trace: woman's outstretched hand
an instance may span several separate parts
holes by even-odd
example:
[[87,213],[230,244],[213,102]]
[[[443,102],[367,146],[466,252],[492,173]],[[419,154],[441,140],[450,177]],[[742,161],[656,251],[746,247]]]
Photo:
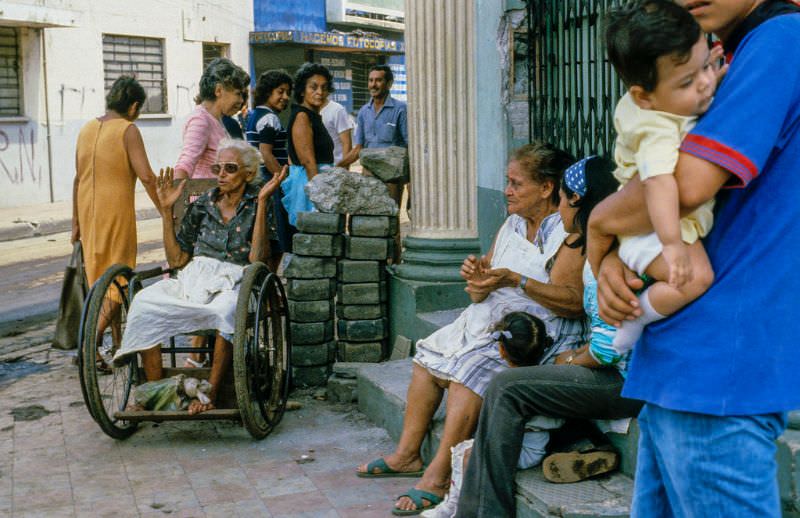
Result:
[[160,205],[162,211],[170,211],[182,193],[187,179],[183,179],[177,186],[173,185],[174,173],[174,168],[167,167],[160,170],[157,180],[157,193]]
[[288,165],[284,165],[278,173],[274,174],[270,180],[263,185],[258,194],[258,199],[262,202],[268,200],[271,195],[276,191],[288,175]]

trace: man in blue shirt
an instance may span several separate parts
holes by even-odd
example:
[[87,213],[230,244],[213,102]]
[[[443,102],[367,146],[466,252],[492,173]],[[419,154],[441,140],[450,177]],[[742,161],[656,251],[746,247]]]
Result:
[[347,166],[358,160],[358,155],[362,148],[377,148],[393,146],[408,147],[408,141],[406,103],[393,99],[389,93],[393,82],[393,74],[390,67],[386,65],[376,65],[371,68],[368,78],[368,87],[371,97],[371,101],[360,108],[357,117],[357,125],[354,141],[355,147],[336,165]]
[[[358,159],[360,151],[364,148],[379,148],[393,146],[408,147],[407,116],[407,110],[406,103],[395,99],[389,94],[393,81],[393,74],[390,67],[386,65],[376,65],[371,68],[368,78],[368,87],[371,97],[371,101],[360,108],[357,117],[357,126],[354,139],[354,147],[342,159],[337,165],[343,167],[347,167]],[[393,197],[399,202],[398,193],[402,193],[402,189],[397,186],[388,185]]]
[[[800,331],[796,296],[800,291],[800,256],[797,249],[800,238],[800,174],[800,54],[788,50],[800,48],[800,9],[787,0],[676,0],[695,17],[705,31],[719,36],[732,63],[709,111],[684,140],[676,173],[683,215],[717,195],[716,224],[704,243],[715,273],[715,282],[701,298],[666,320],[649,326],[636,346],[623,395],[647,402],[639,418],[641,429],[632,517],[698,516],[777,517],[782,516],[777,485],[774,441],[786,427],[786,411],[800,407],[800,356],[796,346]],[[641,182],[633,181],[594,210],[590,227],[619,235],[636,234],[652,230],[643,201]],[[601,315],[614,325],[639,313],[632,289],[642,287],[612,253],[605,258],[598,281]]]

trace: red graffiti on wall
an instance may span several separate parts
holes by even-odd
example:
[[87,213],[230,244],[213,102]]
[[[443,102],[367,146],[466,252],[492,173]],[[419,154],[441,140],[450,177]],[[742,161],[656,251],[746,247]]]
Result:
[[34,128],[29,128],[27,135],[24,126],[18,129],[18,142],[12,142],[5,130],[0,129],[0,168],[5,174],[11,183],[15,185],[20,185],[29,181],[40,185],[42,178],[42,167],[36,165],[35,142]]

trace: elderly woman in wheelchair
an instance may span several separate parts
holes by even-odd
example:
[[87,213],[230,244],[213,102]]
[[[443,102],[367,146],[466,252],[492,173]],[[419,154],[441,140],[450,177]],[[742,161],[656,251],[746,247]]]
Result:
[[232,362],[232,336],[234,332],[238,292],[244,269],[248,263],[265,260],[270,254],[266,215],[270,198],[286,176],[286,168],[261,187],[249,183],[256,177],[260,160],[259,152],[244,141],[224,140],[219,145],[217,161],[211,168],[217,176],[217,186],[202,195],[190,204],[177,232],[173,220],[173,207],[182,194],[186,180],[179,183],[173,182],[173,172],[169,167],[159,175],[157,188],[163,225],[163,237],[167,260],[171,268],[182,268],[176,277],[162,280],[139,291],[131,302],[121,346],[114,356],[115,365],[124,364],[127,358],[136,353],[141,355],[143,370],[148,381],[161,379],[163,375],[161,345],[172,336],[205,330],[214,329],[213,361],[209,378],[212,386],[209,396],[212,402],[205,404],[196,399],[191,402],[188,410],[191,415],[213,409],[217,391]]

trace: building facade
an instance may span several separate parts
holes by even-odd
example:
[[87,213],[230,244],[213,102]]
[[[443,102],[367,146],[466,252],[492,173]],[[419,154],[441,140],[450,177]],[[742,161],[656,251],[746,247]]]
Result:
[[148,101],[137,124],[141,130],[152,168],[174,165],[180,151],[183,122],[193,107],[199,79],[205,63],[218,56],[227,56],[244,68],[249,69],[248,36],[253,27],[253,0],[230,0],[223,2],[138,0],[134,3],[117,0],[5,0],[0,11],[0,188],[5,193],[0,199],[0,207],[5,207],[71,199],[75,146],[79,130],[88,119],[104,114],[104,94],[116,78],[123,73],[134,74],[148,91]]
[[330,98],[344,106],[352,114],[371,99],[366,85],[369,68],[376,64],[389,64],[396,79],[391,94],[396,98],[406,101],[406,83],[403,34],[405,20],[403,0],[284,0],[280,2],[256,0],[254,6],[254,31],[250,36],[252,59],[251,73],[255,77],[269,69],[282,69],[292,75],[303,62],[310,61],[326,65],[333,73],[335,91]]

